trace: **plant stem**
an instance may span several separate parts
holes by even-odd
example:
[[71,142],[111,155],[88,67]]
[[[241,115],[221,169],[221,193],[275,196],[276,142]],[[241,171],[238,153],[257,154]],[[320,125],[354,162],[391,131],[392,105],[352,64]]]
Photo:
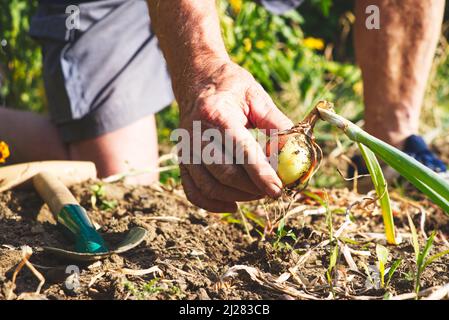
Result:
[[397,243],[395,235],[393,215],[391,207],[391,204],[386,181],[379,163],[374,153],[369,149],[362,144],[358,143],[359,148],[365,161],[378,196],[383,218],[384,225],[387,242],[390,244],[396,245]]
[[449,215],[449,183],[447,182],[436,173],[403,152],[384,142],[372,136],[351,122],[332,111],[326,108],[320,108],[318,105],[317,109],[322,119],[339,128],[353,141],[361,143],[366,146],[383,160],[413,184],[417,188],[426,195],[445,212]]

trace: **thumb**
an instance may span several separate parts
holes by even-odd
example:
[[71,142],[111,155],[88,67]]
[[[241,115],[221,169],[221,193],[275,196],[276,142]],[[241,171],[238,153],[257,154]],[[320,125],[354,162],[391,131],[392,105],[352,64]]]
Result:
[[250,88],[247,92],[247,103],[250,108],[248,118],[253,126],[260,129],[267,129],[265,130],[274,129],[283,130],[290,129],[295,124],[281,111],[280,111],[271,98],[258,83],[257,85]]

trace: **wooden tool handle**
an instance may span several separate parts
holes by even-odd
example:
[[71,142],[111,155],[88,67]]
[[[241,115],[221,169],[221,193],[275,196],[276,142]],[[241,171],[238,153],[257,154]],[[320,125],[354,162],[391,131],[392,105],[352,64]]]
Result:
[[57,215],[61,210],[64,206],[70,204],[79,205],[77,201],[72,194],[68,188],[55,176],[48,172],[43,172],[36,175],[33,179],[33,183],[36,189],[42,198],[49,207],[53,214]]
[[0,192],[8,190],[17,186],[22,185],[39,173],[44,171],[49,172],[58,178],[67,186],[83,182],[90,179],[96,179],[96,168],[94,163],[86,161],[44,161],[40,162],[32,162],[0,167]]
[[59,179],[49,172],[41,172],[34,177],[33,181],[35,188],[50,208],[52,212],[56,217],[58,224],[64,226],[66,230],[74,237],[76,250],[83,253],[103,253],[109,251],[100,234],[96,231],[85,210],[80,206],[67,187]]

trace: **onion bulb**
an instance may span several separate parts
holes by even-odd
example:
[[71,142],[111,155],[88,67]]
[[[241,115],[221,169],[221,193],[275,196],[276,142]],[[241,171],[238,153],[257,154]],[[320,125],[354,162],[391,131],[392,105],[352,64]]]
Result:
[[322,157],[322,150],[316,143],[313,134],[313,128],[319,116],[316,112],[312,112],[304,121],[285,131],[280,132],[269,140],[266,146],[266,153],[268,158],[272,161],[276,161],[276,171],[283,184],[286,189],[303,189],[318,168]]

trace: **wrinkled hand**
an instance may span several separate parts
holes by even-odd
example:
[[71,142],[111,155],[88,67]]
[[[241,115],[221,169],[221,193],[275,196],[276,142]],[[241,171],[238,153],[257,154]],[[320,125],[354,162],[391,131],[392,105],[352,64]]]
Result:
[[255,200],[266,196],[277,197],[281,194],[282,183],[274,170],[267,161],[261,147],[248,129],[251,128],[284,130],[292,127],[292,123],[275,105],[269,96],[255,80],[250,73],[232,62],[227,61],[207,67],[212,72],[201,75],[200,85],[184,84],[187,89],[184,95],[191,98],[178,99],[181,111],[180,122],[180,127],[188,130],[192,137],[193,121],[201,121],[201,131],[211,128],[215,128],[223,132],[227,129],[235,145],[242,149],[247,159],[252,159],[251,163],[237,164],[180,164],[182,183],[187,197],[193,204],[213,212],[234,212],[238,209],[236,202]]

